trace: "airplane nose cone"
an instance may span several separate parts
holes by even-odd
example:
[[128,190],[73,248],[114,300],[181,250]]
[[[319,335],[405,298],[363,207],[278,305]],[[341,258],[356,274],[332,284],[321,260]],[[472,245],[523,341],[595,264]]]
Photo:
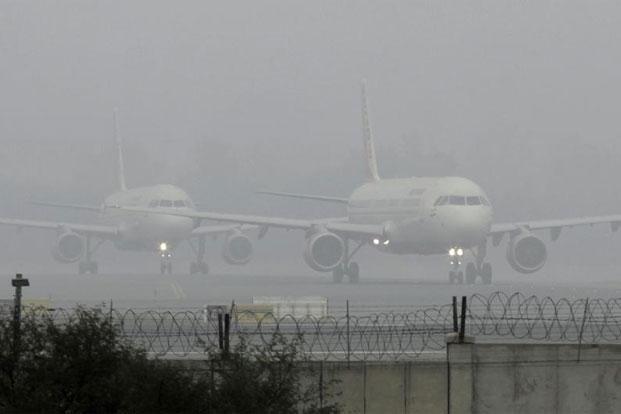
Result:
[[487,235],[491,221],[488,214],[480,211],[464,211],[453,215],[450,219],[450,231],[453,235],[454,241],[460,245],[469,246],[480,243]]
[[193,227],[193,223],[191,219],[184,217],[161,215],[158,219],[158,226],[161,233],[164,237],[164,239],[174,239],[184,237],[191,231]]

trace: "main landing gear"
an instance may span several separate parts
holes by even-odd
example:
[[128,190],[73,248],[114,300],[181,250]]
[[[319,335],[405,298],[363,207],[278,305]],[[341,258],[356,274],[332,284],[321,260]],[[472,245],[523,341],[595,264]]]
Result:
[[207,275],[209,272],[209,266],[204,260],[205,253],[206,249],[206,238],[203,236],[198,238],[198,246],[194,246],[190,241],[189,243],[196,255],[197,259],[190,264],[190,274],[192,275],[200,273],[200,274]]
[[358,283],[360,270],[358,263],[354,261],[351,261],[351,259],[358,250],[362,247],[363,243],[359,243],[353,251],[349,254],[349,240],[345,239],[345,244],[344,261],[340,264],[332,271],[333,275],[333,283],[342,283],[344,276],[348,277],[350,283]]
[[88,273],[91,274],[98,274],[98,263],[92,259],[94,254],[99,247],[103,242],[103,240],[98,240],[97,244],[93,248],[91,245],[91,236],[86,236],[85,256],[85,260],[78,262],[78,272],[80,275]]
[[463,249],[459,248],[451,248],[449,251],[450,262],[453,268],[449,273],[449,282],[452,284],[456,283],[460,284],[465,283],[470,285],[475,284],[478,277],[480,277],[483,284],[491,284],[492,280],[492,265],[488,262],[484,262],[486,254],[486,245],[485,243],[477,247],[474,253],[475,262],[470,262],[466,264],[465,273],[461,271],[460,267],[464,253]]

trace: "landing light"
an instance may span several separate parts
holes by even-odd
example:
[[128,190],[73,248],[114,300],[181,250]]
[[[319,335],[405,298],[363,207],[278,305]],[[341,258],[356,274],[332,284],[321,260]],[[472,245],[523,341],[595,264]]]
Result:
[[168,250],[168,247],[166,242],[162,242],[159,247],[160,249],[160,251],[164,252]]
[[384,241],[383,244],[385,246],[386,246],[390,244],[390,239],[389,241],[388,239]]
[[372,240],[374,241],[372,241],[375,246],[376,244],[376,246],[380,244],[380,240],[376,238],[374,239]]
[[456,249],[452,248],[450,248],[448,253],[450,257],[451,256],[455,256],[456,254]]
[[458,256],[463,256],[464,252],[463,249],[459,248],[458,248],[456,252]]

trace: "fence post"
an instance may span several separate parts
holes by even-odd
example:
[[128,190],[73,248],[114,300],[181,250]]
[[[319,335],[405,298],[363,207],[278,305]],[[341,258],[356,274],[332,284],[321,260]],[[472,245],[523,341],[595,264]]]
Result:
[[224,354],[228,356],[230,349],[230,315],[231,314],[227,313],[224,316]]
[[465,332],[465,325],[467,306],[467,298],[466,296],[462,296],[461,317],[461,324],[459,334],[459,343],[463,343],[464,342]]
[[324,375],[323,371],[324,369],[323,364],[323,360],[321,360],[319,364],[320,368],[319,383],[319,391],[320,405],[320,409],[322,410],[324,406],[324,380],[323,375]]
[[453,322],[453,332],[457,334],[459,330],[458,323],[457,301],[457,296],[453,296],[452,298],[452,302]]
[[577,358],[577,362],[580,362],[581,358],[581,346],[583,337],[583,333],[585,325],[587,315],[589,308],[589,298],[587,298],[585,302],[583,317],[579,334],[578,353]]
[[349,304],[349,300],[347,300],[346,303],[346,324],[347,346],[347,360],[348,368],[350,368],[351,345],[350,340],[350,317]]
[[218,314],[218,344],[221,352],[224,348],[223,327],[223,319],[221,311],[219,311]]

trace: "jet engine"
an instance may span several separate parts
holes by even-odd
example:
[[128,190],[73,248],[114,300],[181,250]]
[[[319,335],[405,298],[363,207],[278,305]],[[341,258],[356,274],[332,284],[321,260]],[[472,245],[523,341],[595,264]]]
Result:
[[324,231],[312,234],[307,240],[307,244],[304,253],[304,258],[307,264],[313,269],[317,271],[324,272],[331,271],[344,261],[345,249],[345,245],[343,239],[334,233]]
[[52,255],[54,259],[62,263],[72,263],[81,259],[85,251],[85,241],[83,237],[76,233],[69,231],[59,236],[55,245],[52,249]]
[[547,251],[545,243],[542,240],[531,233],[524,233],[511,238],[507,250],[507,259],[511,267],[518,272],[525,274],[529,274],[537,271],[542,268],[546,261],[547,257]]
[[234,232],[236,233],[229,234],[225,240],[222,253],[223,258],[228,264],[235,265],[243,265],[249,262],[252,256],[253,250],[253,245],[249,237],[239,232]]

